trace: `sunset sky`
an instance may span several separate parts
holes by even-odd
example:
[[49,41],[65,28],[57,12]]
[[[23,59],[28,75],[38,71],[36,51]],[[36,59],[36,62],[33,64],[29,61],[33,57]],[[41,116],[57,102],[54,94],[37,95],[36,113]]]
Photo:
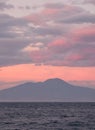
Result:
[[32,81],[43,81],[49,78],[53,78],[57,77],[69,82],[81,84],[90,84],[87,86],[91,87],[94,86],[95,80],[95,0],[37,0],[0,0],[0,90],[23,82]]

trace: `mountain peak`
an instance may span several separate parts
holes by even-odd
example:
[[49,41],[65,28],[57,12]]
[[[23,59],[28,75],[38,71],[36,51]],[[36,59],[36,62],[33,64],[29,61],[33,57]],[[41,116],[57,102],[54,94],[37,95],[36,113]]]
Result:
[[63,82],[63,80],[58,78],[50,78],[52,79],[48,79],[44,82],[55,81],[59,81]]
[[95,101],[95,91],[94,89],[78,87],[73,86],[69,84],[63,80],[62,80],[58,78],[52,78],[54,79],[49,79],[43,82],[39,82],[35,83],[31,82],[16,86],[12,88],[8,88],[10,89],[0,91],[0,101],[32,101],[30,102],[35,101],[57,101],[61,102],[60,101],[64,102],[64,101],[68,102],[73,101]]
[[58,78],[51,78],[53,79],[49,79],[45,81],[43,82],[45,83],[67,83],[63,80]]

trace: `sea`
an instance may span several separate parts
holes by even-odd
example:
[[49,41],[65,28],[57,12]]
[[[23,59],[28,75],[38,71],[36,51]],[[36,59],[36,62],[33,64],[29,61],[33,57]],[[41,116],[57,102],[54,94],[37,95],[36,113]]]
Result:
[[0,103],[0,130],[95,130],[95,103],[76,103],[50,102],[21,102],[17,103],[17,102],[12,103],[14,102],[8,103],[8,102],[6,103]]

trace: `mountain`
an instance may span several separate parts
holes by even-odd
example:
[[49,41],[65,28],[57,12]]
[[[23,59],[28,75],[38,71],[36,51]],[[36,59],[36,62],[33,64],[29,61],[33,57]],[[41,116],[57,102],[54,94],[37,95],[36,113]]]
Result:
[[68,83],[60,79],[56,78],[54,79],[49,79],[43,82],[38,82],[36,83],[30,82],[19,85],[15,87],[3,90],[0,91],[0,101],[27,101],[32,102],[39,101],[43,102],[47,101],[51,101],[66,102],[83,102],[94,102],[95,100],[95,89],[93,89],[81,87],[71,85]]

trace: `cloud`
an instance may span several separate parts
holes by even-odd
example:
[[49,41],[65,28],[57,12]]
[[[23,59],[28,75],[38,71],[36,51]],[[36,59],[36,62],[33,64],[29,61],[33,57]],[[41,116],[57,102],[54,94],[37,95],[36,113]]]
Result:
[[95,14],[85,13],[79,13],[81,14],[76,15],[78,14],[70,16],[65,19],[58,21],[61,22],[71,24],[75,24],[88,23],[95,23]]
[[68,44],[65,39],[56,39],[56,40],[50,43],[49,42],[48,49],[56,53],[60,53],[64,51],[68,48]]
[[21,52],[21,49],[24,48],[24,47],[29,45],[30,41],[30,39],[26,37],[28,36],[25,34],[28,27],[28,25],[27,21],[24,20],[26,19],[21,18],[17,18],[9,15],[7,14],[0,14],[0,31],[1,29],[0,34],[0,66],[6,66],[18,64],[30,63],[31,61],[31,59],[28,54]]
[[30,10],[31,8],[32,7],[27,5],[25,6],[19,6],[18,8],[21,10]]
[[9,4],[5,1],[0,1],[0,11],[2,11],[6,9],[10,9],[14,8],[14,6],[10,4]]
[[30,63],[38,65],[45,64],[43,65],[64,66],[79,66],[83,67],[90,66],[95,66],[94,58],[95,52],[95,16],[89,12],[88,12],[80,6],[70,5],[59,3],[48,3],[43,6],[42,6],[41,10],[32,13],[26,16],[22,17],[19,18],[8,14],[2,13],[0,15],[0,30],[1,28],[0,35],[0,66],[3,66],[19,64],[26,64]]
[[31,58],[27,55],[29,54],[24,54],[19,51],[25,46],[29,44],[29,41],[25,39],[12,39],[8,38],[6,39],[0,39],[0,64],[1,68],[3,66],[15,65],[16,64],[29,63],[31,62]]
[[24,20],[26,19],[20,18],[16,18],[7,14],[0,14],[0,31],[1,29],[0,33],[0,37],[3,38],[9,38],[7,37],[12,38],[14,38],[19,37],[23,35],[23,27],[24,29],[26,25],[27,27],[27,21]]
[[79,15],[77,14],[83,13],[84,10],[82,8],[70,5],[59,4],[55,3],[49,3],[51,4],[46,4],[43,9],[42,11],[41,9],[41,11],[37,13],[33,13],[25,17],[27,21],[28,20],[30,22],[31,22],[35,25],[41,25],[45,24],[50,21],[54,21],[52,22],[57,23],[62,20],[68,17],[70,17],[74,15]]
[[30,44],[22,49],[21,51],[24,52],[30,52],[35,51],[39,51],[43,45],[43,43],[39,42],[35,44]]
[[95,4],[95,0],[84,0],[84,3],[94,4],[93,5]]
[[85,66],[83,67],[90,66],[95,66],[94,55],[95,57],[95,29],[94,25],[90,25],[90,26],[81,27],[71,31],[73,32],[69,34],[68,37],[63,38],[61,37],[57,39],[54,40],[46,45],[46,48],[43,48],[36,51],[36,50],[31,52],[31,59],[33,59],[34,64],[35,62],[41,64],[53,65],[68,66]]
[[49,25],[40,27],[34,29],[34,33],[38,34],[42,36],[42,35],[46,36],[44,35],[51,36],[49,35],[54,36],[59,36],[63,33],[65,33],[66,29],[65,31],[65,26],[63,31],[61,26],[60,28],[58,25],[58,27],[54,26],[49,26],[51,25],[47,26]]
[[79,28],[75,29],[73,33],[74,40],[77,42],[89,42],[87,43],[91,42],[89,43],[94,42],[95,42],[95,25],[89,25],[91,26],[86,26]]
[[64,4],[60,3],[46,3],[45,6],[45,8],[56,9],[62,9],[64,6]]

